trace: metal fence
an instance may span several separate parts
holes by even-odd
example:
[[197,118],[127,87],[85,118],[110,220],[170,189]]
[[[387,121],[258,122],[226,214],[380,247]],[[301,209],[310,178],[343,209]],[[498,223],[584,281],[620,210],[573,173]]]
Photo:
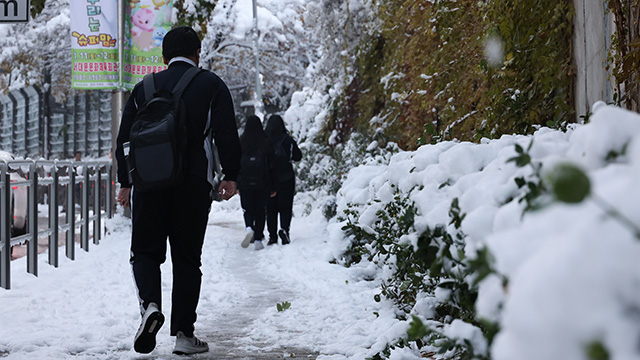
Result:
[[75,152],[79,151],[85,156],[96,158],[109,155],[111,149],[112,133],[112,94],[108,91],[84,91],[76,90],[65,103],[57,103],[38,88],[30,86],[19,90],[14,90],[5,95],[0,95],[0,148],[21,157],[60,159],[71,158]]
[[[0,163],[0,288],[11,289],[11,267],[12,247],[26,247],[27,271],[37,277],[38,271],[38,264],[37,260],[39,249],[48,250],[48,263],[57,268],[59,263],[59,248],[64,247],[66,256],[73,260],[77,242],[84,251],[89,251],[90,238],[94,244],[98,244],[103,233],[104,219],[113,217],[113,186],[112,165],[110,161],[100,161],[78,162],[74,161],[20,160],[5,162],[3,159]],[[26,193],[26,222],[24,234],[15,236],[16,232],[12,225],[14,216],[16,196],[21,191]],[[40,209],[47,209],[39,215],[39,203],[44,205]],[[18,175],[11,179],[11,172]],[[45,244],[39,244],[39,240],[44,240]]]

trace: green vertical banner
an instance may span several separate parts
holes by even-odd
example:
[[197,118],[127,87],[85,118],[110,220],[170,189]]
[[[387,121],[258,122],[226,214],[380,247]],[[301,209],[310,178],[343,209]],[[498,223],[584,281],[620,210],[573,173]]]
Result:
[[70,4],[70,8],[72,47],[72,87],[78,89],[118,89],[118,55],[117,32],[117,0],[72,0]]
[[166,69],[162,57],[162,41],[167,32],[171,29],[173,0],[130,0],[126,10],[124,49],[125,47],[123,74],[123,85],[125,89],[131,90],[146,74],[158,72]]

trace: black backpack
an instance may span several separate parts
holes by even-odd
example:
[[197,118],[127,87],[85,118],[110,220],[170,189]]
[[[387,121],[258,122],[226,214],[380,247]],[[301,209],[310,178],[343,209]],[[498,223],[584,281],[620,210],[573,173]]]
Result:
[[250,190],[266,188],[268,177],[268,168],[266,150],[264,146],[255,146],[247,152],[242,154],[241,159],[241,167],[239,175],[239,187],[242,189]]
[[291,156],[287,152],[284,146],[284,141],[287,137],[283,135],[275,144],[274,147],[275,158],[274,162],[274,169],[277,174],[277,181],[282,182],[286,181],[294,177],[294,173],[291,167]]
[[189,84],[202,70],[195,66],[186,71],[171,92],[161,90],[156,93],[153,74],[146,75],[143,80],[146,101],[138,111],[135,117],[130,133],[130,138],[128,162],[131,179],[136,190],[147,192],[165,189],[179,184],[184,181],[187,169],[186,155],[189,138],[185,106],[181,97],[183,92]]

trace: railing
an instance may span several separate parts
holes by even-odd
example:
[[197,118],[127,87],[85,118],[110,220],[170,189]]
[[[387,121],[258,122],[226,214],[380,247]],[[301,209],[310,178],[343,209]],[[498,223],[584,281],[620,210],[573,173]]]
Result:
[[[88,251],[91,237],[94,244],[98,244],[102,235],[104,217],[111,218],[113,214],[113,184],[112,165],[110,161],[90,161],[86,162],[37,160],[19,160],[7,162],[0,160],[0,288],[11,289],[11,259],[12,247],[26,244],[27,272],[38,276],[38,238],[48,238],[48,263],[57,268],[59,263],[60,232],[65,234],[65,255],[73,261],[75,257],[76,233],[79,229],[79,244],[83,250]],[[11,196],[27,188],[26,233],[18,236],[13,236],[11,229],[15,198]],[[38,204],[47,204],[47,229],[39,229]],[[19,173],[21,178],[11,180],[10,172]],[[64,223],[60,224],[60,215],[64,211]],[[75,211],[79,205],[79,212]]]
[[65,103],[60,103],[37,87],[29,86],[18,90],[13,90],[4,95],[0,93],[0,148],[17,156],[26,157],[73,158],[75,151],[80,151],[83,157],[94,157],[107,156],[112,146],[112,91],[99,90],[73,90]]

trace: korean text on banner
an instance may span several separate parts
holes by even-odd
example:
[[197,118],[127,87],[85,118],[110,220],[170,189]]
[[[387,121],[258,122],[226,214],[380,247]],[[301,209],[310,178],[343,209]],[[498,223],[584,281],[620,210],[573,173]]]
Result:
[[146,74],[158,72],[167,69],[162,60],[162,42],[166,33],[171,29],[171,21],[173,0],[140,0],[130,2],[125,23],[125,47],[123,75],[123,84],[125,88],[131,90]]
[[72,54],[72,87],[78,89],[118,89],[118,57],[117,34],[117,0],[75,0],[70,2],[71,20]]

